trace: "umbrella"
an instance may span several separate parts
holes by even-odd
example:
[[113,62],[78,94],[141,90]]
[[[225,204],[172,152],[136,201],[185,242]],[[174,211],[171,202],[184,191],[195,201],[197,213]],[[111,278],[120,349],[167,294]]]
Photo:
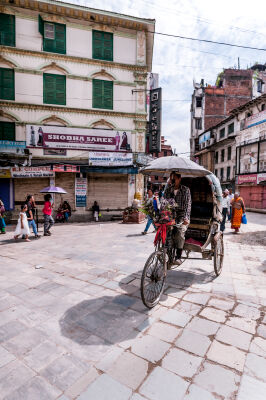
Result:
[[47,187],[41,190],[40,193],[49,193],[62,194],[66,194],[67,192],[65,190],[60,187],[52,186],[48,186],[50,187]]
[[202,177],[211,174],[211,172],[207,170],[203,167],[194,162],[189,159],[184,157],[174,156],[169,156],[165,157],[161,157],[154,160],[146,167],[142,168],[140,172],[146,175],[160,175],[167,176],[170,172],[174,171],[180,174],[185,177]]

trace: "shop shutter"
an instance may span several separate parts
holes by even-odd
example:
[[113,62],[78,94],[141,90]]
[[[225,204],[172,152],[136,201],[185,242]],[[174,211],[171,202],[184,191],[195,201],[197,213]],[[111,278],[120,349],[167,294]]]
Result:
[[114,34],[105,32],[97,31],[93,30],[93,58],[98,59],[106,60],[109,61],[113,61],[113,35]]
[[14,48],[15,44],[15,17],[16,16],[7,14],[1,13],[0,14],[0,45],[13,46]]
[[54,24],[55,30],[55,38],[53,39],[45,38],[44,36],[43,41],[43,50],[45,51],[63,54],[66,54],[66,26],[62,24],[58,24],[56,23]]
[[0,140],[15,141],[15,123],[2,121],[0,123]]
[[15,100],[14,81],[14,69],[0,68],[0,99],[13,100]]
[[113,83],[114,82],[95,79],[93,81],[93,108],[113,109]]
[[66,77],[61,75],[53,74],[43,74],[43,99],[44,103],[48,104],[52,104],[65,105],[66,103]]

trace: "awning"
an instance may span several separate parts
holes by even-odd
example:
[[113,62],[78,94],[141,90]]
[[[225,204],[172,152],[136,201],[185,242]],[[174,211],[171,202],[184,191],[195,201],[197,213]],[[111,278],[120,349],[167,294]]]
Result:
[[97,167],[81,166],[80,168],[80,172],[83,173],[97,173],[116,174],[138,174],[138,168],[136,167],[121,167],[117,168],[107,167]]

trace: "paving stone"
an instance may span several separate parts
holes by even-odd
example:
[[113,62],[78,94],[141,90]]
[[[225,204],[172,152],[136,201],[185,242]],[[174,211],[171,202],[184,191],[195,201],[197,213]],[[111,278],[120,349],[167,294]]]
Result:
[[169,295],[165,295],[165,294],[161,297],[160,301],[160,305],[161,304],[166,307],[172,307],[176,305],[176,304],[179,300],[176,298]]
[[214,335],[217,331],[220,326],[218,323],[205,319],[197,317],[194,317],[191,321],[187,326],[186,328],[204,335]]
[[202,358],[189,354],[182,350],[174,348],[169,351],[169,352],[164,358],[162,362],[162,367],[171,371],[183,377],[191,378],[197,371],[202,361]]
[[124,352],[110,367],[107,373],[115,379],[120,382],[133,389],[136,389],[146,377],[148,370],[148,362],[138,357],[133,354],[128,352]]
[[23,385],[6,397],[5,396],[5,400],[22,400],[20,399],[27,400],[53,400],[57,398],[62,392],[53,386],[52,386],[41,377],[36,376]]
[[72,399],[75,398],[75,399],[88,388],[89,385],[99,377],[99,372],[93,367],[91,367],[87,373],[82,376],[71,386],[65,391],[65,393],[68,397]]
[[127,308],[132,306],[136,301],[136,298],[131,297],[126,295],[119,295],[113,299],[113,302],[121,305]]
[[1,326],[0,329],[0,343],[1,343],[10,339],[16,336],[24,330],[28,329],[27,328],[24,324],[18,321],[11,321],[6,324]]
[[198,333],[185,328],[182,333],[180,337],[177,340],[175,344],[178,347],[200,356],[204,356],[206,353],[211,343],[211,340],[207,337]]
[[171,325],[165,323],[159,322],[154,322],[149,330],[149,335],[154,336],[164,341],[171,343],[175,340],[182,330],[181,328],[177,328]]
[[200,315],[208,319],[218,322],[225,322],[226,318],[226,314],[224,311],[209,307],[205,307],[201,312]]
[[181,300],[181,301],[173,308],[179,311],[184,312],[188,314],[193,316],[197,314],[201,310],[202,306],[197,304],[196,304]]
[[246,374],[251,376],[257,379],[262,380],[266,383],[266,359],[255,354],[251,353],[250,352],[247,356],[244,371]]
[[1,368],[0,369],[0,395],[2,399],[31,379],[35,375],[33,371],[29,368],[25,366],[22,362],[15,360]]
[[63,354],[67,352],[67,350],[61,347],[50,341],[45,341],[36,347],[30,352],[27,355],[24,359],[25,363],[35,371],[39,371],[44,368],[50,363],[57,358]]
[[210,294],[204,293],[187,293],[183,298],[183,300],[198,304],[205,305],[208,301],[210,297]]
[[260,317],[260,312],[257,308],[253,307],[250,307],[244,304],[238,304],[236,308],[234,309],[233,314],[250,319],[255,320],[259,319]]
[[242,351],[232,346],[222,344],[218,341],[214,340],[207,354],[208,359],[219,363],[235,369],[239,371],[243,371],[245,360],[246,354]]
[[130,396],[130,400],[146,400],[144,397],[136,393],[131,397]]
[[189,387],[188,392],[188,393],[184,398],[184,400],[216,400],[216,398],[212,396],[212,394],[205,390],[194,384],[193,384]]
[[193,380],[195,384],[196,384],[210,392],[219,396],[223,396],[227,399],[234,399],[234,393],[237,391],[240,378],[238,374],[221,366],[205,362],[202,370],[199,374],[197,374]]
[[186,293],[187,295],[187,290],[174,287],[169,287],[165,292],[165,294],[168,294],[179,299],[183,297]]
[[1,346],[0,347],[0,368],[4,366],[10,362],[14,360],[15,360],[15,356],[9,352]]
[[107,400],[111,399],[120,400],[129,400],[132,393],[131,389],[123,385],[112,378],[106,374],[103,374],[92,383],[87,390],[80,395],[76,400],[90,400],[88,399]]
[[160,367],[156,367],[151,373],[146,380],[142,385],[139,390],[140,394],[144,395],[146,397],[151,400],[160,400],[165,399],[167,393],[167,400],[181,400],[184,396],[188,386],[188,382],[173,373],[166,370]]
[[256,328],[256,321],[250,319],[238,317],[231,317],[226,321],[226,325],[227,325],[252,334],[255,334]]
[[152,336],[148,335],[147,335],[140,338],[137,338],[132,344],[131,351],[135,354],[153,363],[158,362],[164,355],[168,350],[170,348],[169,344]]
[[237,400],[265,400],[266,388],[266,383],[253,378],[249,376],[244,374],[241,379],[240,388],[238,393]]
[[248,350],[252,337],[252,335],[229,326],[223,325],[218,331],[216,335],[216,339],[220,341],[234,346],[244,350]]
[[262,356],[266,358],[266,340],[262,338],[258,337],[255,337],[251,343],[250,350],[250,352],[254,353],[260,356]]
[[183,327],[190,321],[191,317],[190,315],[183,313],[179,311],[170,309],[170,310],[165,313],[160,319],[165,322],[168,323],[182,327]]
[[124,351],[124,349],[122,348],[117,347],[113,347],[110,352],[103,357],[96,365],[96,367],[97,369],[102,371],[107,372],[110,367],[120,356]]
[[257,334],[265,339],[266,339],[266,325],[262,324],[260,324],[257,329]]
[[208,305],[225,311],[229,311],[230,310],[234,307],[235,303],[234,301],[231,301],[227,299],[222,299],[214,297],[213,297],[209,300]]
[[47,338],[47,335],[39,329],[32,328],[24,331],[15,337],[4,343],[4,347],[14,354],[19,357],[21,357],[27,353],[36,346],[38,345]]
[[137,330],[143,333],[149,328],[152,326],[155,320],[154,318],[149,317],[145,319],[141,324],[136,327]]

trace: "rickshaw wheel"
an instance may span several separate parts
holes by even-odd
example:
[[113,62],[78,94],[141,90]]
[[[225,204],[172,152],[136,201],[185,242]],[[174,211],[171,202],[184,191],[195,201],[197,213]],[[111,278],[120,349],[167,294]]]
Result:
[[158,303],[163,292],[165,281],[165,270],[164,266],[166,261],[165,258],[165,254],[163,249],[154,252],[150,255],[145,264],[142,275],[141,280],[141,297],[143,302],[146,307],[151,309]]
[[218,239],[216,243],[214,245],[214,269],[216,276],[219,276],[222,270],[223,264],[224,255],[224,251],[223,236],[221,235]]

